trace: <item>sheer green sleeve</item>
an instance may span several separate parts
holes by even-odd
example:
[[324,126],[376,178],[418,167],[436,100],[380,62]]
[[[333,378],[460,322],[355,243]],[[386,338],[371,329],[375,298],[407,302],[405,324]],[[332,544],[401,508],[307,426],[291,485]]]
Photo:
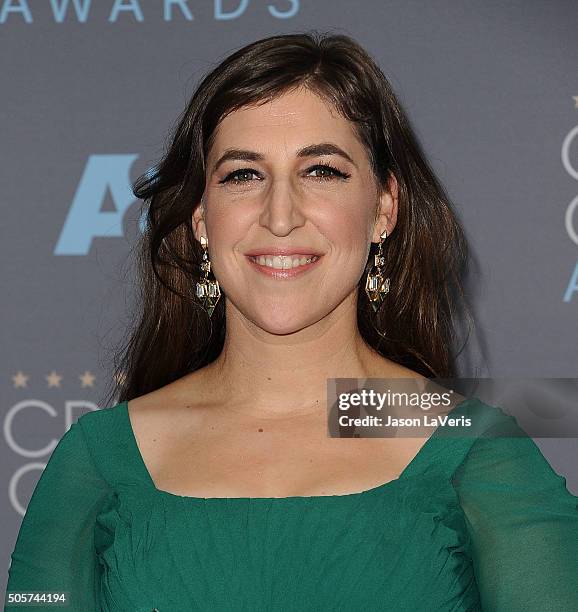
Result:
[[519,426],[515,417],[503,414],[499,422],[474,442],[467,456],[454,475],[454,483],[465,517],[470,538],[473,566],[484,611],[517,612],[578,611],[578,498],[567,491],[565,478],[554,471],[534,441]]
[[[100,612],[97,595],[100,575],[100,568],[94,546],[95,517],[110,493],[108,485],[98,473],[91,459],[81,425],[75,422],[59,441],[42,473],[30,500],[18,534],[8,574],[7,592],[68,592],[70,603],[66,609],[75,612]],[[6,604],[5,610],[10,612],[24,609],[20,606]],[[48,610],[46,605],[27,606],[26,610]]]

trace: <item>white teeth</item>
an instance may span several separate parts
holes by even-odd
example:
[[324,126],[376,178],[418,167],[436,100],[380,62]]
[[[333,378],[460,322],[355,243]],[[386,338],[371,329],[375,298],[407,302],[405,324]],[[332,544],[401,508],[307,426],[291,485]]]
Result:
[[281,269],[285,270],[304,265],[318,259],[318,256],[300,256],[302,257],[284,256],[263,255],[259,256],[249,257],[258,264],[277,269]]

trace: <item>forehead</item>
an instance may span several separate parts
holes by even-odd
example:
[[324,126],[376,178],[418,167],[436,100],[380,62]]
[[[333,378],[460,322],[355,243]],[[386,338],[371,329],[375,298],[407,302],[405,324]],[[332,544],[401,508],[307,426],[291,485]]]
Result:
[[230,147],[248,147],[266,149],[282,146],[290,150],[297,150],[300,146],[318,141],[328,141],[347,146],[351,155],[359,155],[363,153],[363,148],[354,130],[353,123],[342,116],[326,101],[318,95],[304,88],[300,88],[282,94],[264,103],[257,105],[245,106],[228,114],[217,127],[209,157],[216,155],[220,150]]

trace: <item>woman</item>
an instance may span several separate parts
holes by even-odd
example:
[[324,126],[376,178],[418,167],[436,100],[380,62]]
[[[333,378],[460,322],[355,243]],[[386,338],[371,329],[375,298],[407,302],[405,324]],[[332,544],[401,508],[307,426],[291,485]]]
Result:
[[9,591],[67,591],[70,609],[80,611],[301,610],[578,610],[578,502],[513,418],[473,397],[451,406],[451,414],[475,418],[479,436],[444,437],[440,426],[429,438],[373,438],[346,440],[327,437],[326,380],[339,377],[422,380],[454,374],[452,315],[463,301],[458,277],[466,251],[463,233],[386,78],[365,51],[348,37],[301,34],[269,37],[249,45],[228,57],[201,82],[176,128],[172,143],[162,161],[135,184],[135,194],[148,203],[148,229],[143,240],[143,313],[118,369],[125,373],[116,405],[82,416],[61,439],[39,481],[20,530],[10,569]]

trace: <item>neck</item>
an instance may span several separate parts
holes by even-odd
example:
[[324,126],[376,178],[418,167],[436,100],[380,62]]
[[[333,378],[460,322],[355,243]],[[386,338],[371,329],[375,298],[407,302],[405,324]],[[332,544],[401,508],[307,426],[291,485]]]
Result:
[[356,295],[355,291],[324,319],[297,332],[283,335],[270,334],[257,327],[227,302],[227,323],[224,347],[219,357],[205,369],[219,402],[232,407],[235,412],[250,416],[267,418],[295,416],[324,410],[328,378],[365,378],[373,376],[384,376],[388,361],[366,344],[357,327]]

